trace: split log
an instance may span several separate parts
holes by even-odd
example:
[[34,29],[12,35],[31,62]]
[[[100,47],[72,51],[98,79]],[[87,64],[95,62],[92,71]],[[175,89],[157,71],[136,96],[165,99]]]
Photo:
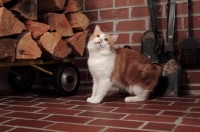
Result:
[[39,21],[41,21],[49,25],[50,25],[50,31],[55,31],[59,33],[64,37],[72,36],[74,34],[72,28],[67,19],[65,15],[64,14],[52,13],[48,13],[44,15],[41,15],[43,16],[39,18],[42,19]]
[[71,49],[70,49],[65,41],[63,41],[61,37],[62,37],[60,33],[54,32],[46,32],[45,34],[41,36],[39,40],[37,41],[39,46],[40,46],[42,50],[43,50],[42,55],[44,58],[61,59],[66,57],[71,51]]
[[40,36],[42,35],[50,29],[50,26],[46,24],[35,21],[28,20],[24,22],[27,30],[31,32],[33,38],[35,39]]
[[38,13],[42,14],[47,13],[58,12],[64,10],[65,5],[66,1],[67,0],[38,0]]
[[10,10],[17,16],[18,16],[19,19],[24,20],[37,20],[37,0],[19,0],[15,2],[14,2],[7,7]]
[[84,50],[85,50],[86,38],[89,30],[86,30],[82,32],[78,32],[76,33],[72,36],[66,39],[63,40],[66,41],[68,45],[72,48],[72,54],[73,54],[77,56],[83,56]]
[[67,3],[65,10],[63,13],[64,14],[71,12],[76,12],[82,9],[83,5],[83,0],[68,0]]
[[76,12],[78,13],[71,13],[66,15],[69,22],[73,29],[78,30],[84,30],[88,27],[89,23],[89,18],[88,20],[87,16],[80,12]]
[[7,3],[13,0],[1,0],[4,2],[2,3]]
[[0,0],[0,7],[4,6],[3,5],[3,0]]
[[24,30],[25,30],[25,25],[14,16],[11,11],[10,11],[3,7],[0,7],[0,24],[1,22],[0,27],[0,37],[12,35],[19,34]]
[[15,58],[16,43],[16,40],[9,38],[3,38],[1,39],[0,40],[0,48],[1,46],[0,51],[0,59],[5,59],[3,60],[14,62]]
[[16,59],[35,59],[40,58],[42,53],[40,48],[38,46],[36,42],[32,39],[31,32],[27,32],[29,33],[24,33],[19,35],[17,38],[17,42],[16,55]]

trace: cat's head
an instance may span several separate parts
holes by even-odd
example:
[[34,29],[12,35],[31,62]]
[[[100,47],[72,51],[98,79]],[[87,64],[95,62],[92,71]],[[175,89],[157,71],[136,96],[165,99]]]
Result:
[[104,53],[111,53],[115,51],[114,44],[118,37],[118,35],[117,34],[113,35],[105,34],[107,33],[102,32],[99,26],[97,25],[96,24],[94,31],[94,32],[90,37],[89,42],[88,40],[88,44],[87,46],[89,51]]

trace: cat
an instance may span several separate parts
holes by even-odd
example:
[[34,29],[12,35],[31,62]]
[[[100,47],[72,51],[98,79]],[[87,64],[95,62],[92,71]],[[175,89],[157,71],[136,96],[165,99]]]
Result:
[[114,44],[118,38],[118,34],[110,35],[105,33],[101,31],[100,26],[96,25],[93,33],[90,37],[88,41],[87,48],[89,52],[88,65],[90,71],[93,79],[93,84],[92,93],[91,97],[87,98],[87,102],[96,104],[101,102],[106,95],[110,88],[114,87],[118,87],[126,90],[131,96],[125,97],[125,102],[131,102],[144,101],[148,99],[150,94],[154,88],[157,84],[162,73],[162,67],[158,65],[151,63],[147,58],[133,50],[125,48],[121,48],[115,49]]

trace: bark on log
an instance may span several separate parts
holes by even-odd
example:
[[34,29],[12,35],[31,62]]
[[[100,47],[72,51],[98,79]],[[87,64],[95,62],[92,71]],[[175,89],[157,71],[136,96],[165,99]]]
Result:
[[64,5],[65,7],[66,0],[38,0],[38,13],[43,14],[43,13],[47,13],[58,12],[64,10]]
[[63,13],[64,14],[71,12],[76,12],[82,9],[83,5],[83,0],[68,0],[67,3],[65,10]]
[[8,5],[8,9],[12,11],[16,16],[18,16],[19,19],[24,20],[37,20],[37,0],[19,0],[15,2],[9,6]]
[[35,39],[40,36],[42,35],[50,29],[50,26],[46,24],[35,21],[28,20],[24,22],[27,30],[31,32],[33,38]]
[[86,38],[89,30],[84,30],[86,31],[76,33],[72,36],[64,40],[65,41],[66,41],[68,45],[72,48],[72,54],[76,55],[77,56],[83,56],[84,50],[85,50]]
[[29,33],[24,33],[19,35],[17,38],[18,42],[17,41],[16,55],[16,59],[35,59],[40,58],[42,53],[40,48],[38,46],[36,42],[32,39],[31,32],[27,32]]
[[42,35],[38,41],[38,45],[42,48],[43,51],[42,55],[45,59],[46,58],[61,59],[66,57],[71,51],[68,46],[66,42],[62,40],[62,38],[60,37],[62,37],[60,33],[54,32],[47,32],[43,35]]
[[0,37],[12,35],[19,34],[24,30],[25,30],[25,25],[14,16],[11,11],[10,11],[3,7],[0,7]]
[[89,23],[89,19],[84,14],[80,12],[76,12],[78,13],[71,13],[66,15],[69,22],[73,29],[78,30],[84,30],[88,27]]
[[55,31],[59,33],[64,37],[72,36],[74,34],[72,28],[67,19],[65,15],[64,14],[52,13],[48,13],[44,15],[42,15],[41,20],[43,22],[49,25],[50,25],[50,31]]
[[14,62],[15,58],[16,43],[16,40],[9,38],[3,38],[1,39],[0,40],[0,48],[1,46],[0,51],[0,59],[5,59],[3,60]]

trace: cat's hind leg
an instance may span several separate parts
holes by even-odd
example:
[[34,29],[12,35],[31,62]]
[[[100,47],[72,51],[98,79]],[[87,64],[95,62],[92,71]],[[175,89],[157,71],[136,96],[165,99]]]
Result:
[[134,87],[130,87],[129,92],[131,95],[135,94],[134,95],[136,96],[131,96],[125,98],[125,102],[133,102],[144,101],[148,99],[149,97],[150,91],[142,88],[143,87],[137,86],[132,86]]

